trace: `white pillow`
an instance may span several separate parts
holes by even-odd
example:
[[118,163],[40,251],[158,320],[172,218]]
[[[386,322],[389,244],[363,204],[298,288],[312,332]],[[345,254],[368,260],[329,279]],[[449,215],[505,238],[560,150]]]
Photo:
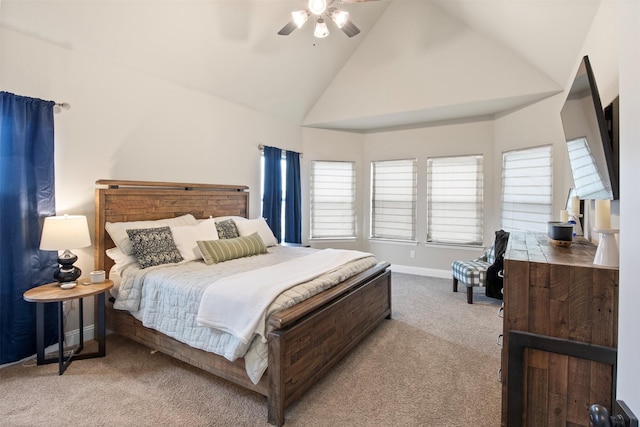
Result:
[[248,236],[256,232],[258,232],[266,247],[274,246],[278,244],[277,240],[264,218],[258,218],[250,220],[235,221],[238,232],[240,236]]
[[131,264],[137,263],[137,258],[133,255],[127,255],[122,252],[119,248],[115,247],[107,250],[105,252],[108,257],[114,261],[114,267],[118,275],[121,275],[123,268]]
[[218,234],[216,228],[214,219],[207,219],[200,222],[196,225],[184,226],[171,226],[170,229],[175,243],[184,261],[191,261],[203,258],[197,244],[197,240],[207,241],[214,240],[218,240]]
[[194,216],[190,214],[187,214],[182,216],[173,218],[169,218],[151,221],[114,222],[116,223],[106,222],[105,229],[109,234],[116,246],[121,249],[124,254],[129,255],[133,255],[133,249],[126,230],[129,229],[139,229],[154,228],[166,226],[196,225],[197,221]]

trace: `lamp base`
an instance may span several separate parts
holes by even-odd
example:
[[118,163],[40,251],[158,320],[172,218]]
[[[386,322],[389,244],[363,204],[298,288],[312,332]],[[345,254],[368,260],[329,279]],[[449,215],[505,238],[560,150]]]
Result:
[[60,268],[54,273],[54,279],[58,282],[62,283],[67,282],[75,282],[81,275],[81,269],[73,266],[70,269]]
[[81,275],[81,270],[72,264],[77,261],[77,256],[68,250],[65,250],[64,253],[59,256],[58,261],[60,265],[59,269],[54,273],[54,279],[60,283],[67,282],[75,282]]
[[594,232],[600,233],[600,238],[598,244],[594,260],[594,264],[599,265],[613,267],[619,267],[619,251],[615,237],[615,236],[619,231],[619,229],[594,229]]

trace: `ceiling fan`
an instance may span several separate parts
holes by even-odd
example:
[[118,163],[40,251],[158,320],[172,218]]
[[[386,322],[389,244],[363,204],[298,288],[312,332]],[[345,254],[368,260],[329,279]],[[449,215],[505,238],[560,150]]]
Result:
[[329,36],[329,30],[326,23],[327,20],[332,20],[348,37],[352,37],[360,33],[360,29],[349,20],[349,11],[341,10],[333,6],[336,3],[356,3],[376,0],[308,0],[306,9],[298,10],[291,13],[292,19],[277,33],[280,35],[288,35],[297,28],[301,28],[311,16],[315,21],[314,37],[323,38]]

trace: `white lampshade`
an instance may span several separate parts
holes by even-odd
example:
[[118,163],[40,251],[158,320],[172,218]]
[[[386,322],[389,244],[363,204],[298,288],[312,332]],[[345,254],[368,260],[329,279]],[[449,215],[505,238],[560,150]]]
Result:
[[328,28],[326,24],[322,18],[321,18],[317,20],[314,32],[314,36],[317,38],[324,38],[328,36],[329,32]]
[[330,12],[330,16],[331,18],[339,28],[341,28],[345,25],[349,18],[349,12],[333,8]]
[[40,245],[40,250],[61,250],[81,248],[86,247],[91,245],[87,219],[85,215],[65,215],[61,216],[46,217],[44,222]]
[[299,10],[291,13],[293,21],[297,27],[297,28],[301,28],[302,26],[307,20],[309,16],[309,12],[305,10]]

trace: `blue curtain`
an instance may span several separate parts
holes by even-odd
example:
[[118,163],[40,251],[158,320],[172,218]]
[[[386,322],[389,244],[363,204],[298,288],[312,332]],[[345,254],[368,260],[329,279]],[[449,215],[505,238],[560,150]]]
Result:
[[301,243],[301,224],[302,220],[301,207],[301,194],[300,171],[300,154],[292,151],[286,151],[286,193],[285,198],[286,202],[285,207],[285,241],[291,243]]
[[264,180],[263,209],[262,215],[273,232],[278,242],[281,242],[281,229],[282,185],[281,162],[282,150],[278,148],[265,146],[263,150],[264,158]]
[[[0,93],[0,364],[10,363],[32,355],[36,353],[35,304],[24,301],[22,294],[30,288],[53,281],[53,274],[57,267],[57,253],[50,251],[39,251],[39,244],[44,217],[55,215],[54,172],[54,145],[53,102],[20,96],[5,92]],[[57,317],[55,304],[45,304],[45,346],[57,342]]]

